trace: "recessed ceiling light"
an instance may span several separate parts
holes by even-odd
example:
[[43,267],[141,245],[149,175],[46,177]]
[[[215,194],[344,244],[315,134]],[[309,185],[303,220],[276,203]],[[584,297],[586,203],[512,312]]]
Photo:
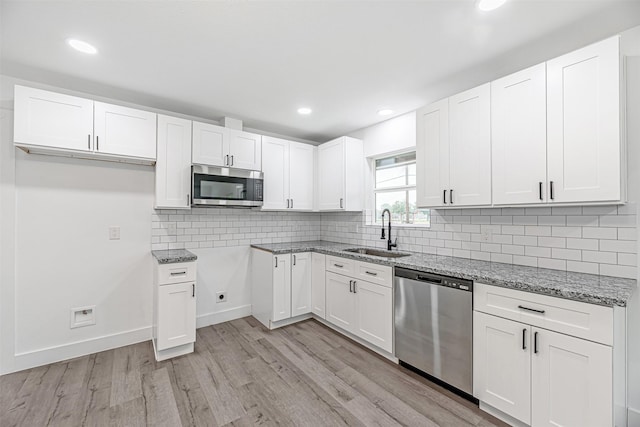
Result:
[[97,53],[97,49],[92,45],[86,42],[76,39],[68,39],[67,42],[71,47],[81,52],[89,54],[95,54]]
[[311,109],[306,107],[302,107],[297,110],[298,113],[302,115],[307,115],[311,114],[312,110]]
[[482,11],[491,11],[498,8],[503,5],[505,4],[506,0],[479,0],[477,4],[478,9]]
[[386,116],[392,114],[393,112],[393,110],[389,109],[382,109],[378,111],[378,114],[382,116]]

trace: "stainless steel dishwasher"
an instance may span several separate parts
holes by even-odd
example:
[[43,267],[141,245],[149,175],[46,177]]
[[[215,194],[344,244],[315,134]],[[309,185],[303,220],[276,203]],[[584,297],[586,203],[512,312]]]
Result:
[[472,309],[473,281],[465,280],[396,267],[394,283],[395,314],[395,355],[404,364],[417,369],[440,381],[472,396]]

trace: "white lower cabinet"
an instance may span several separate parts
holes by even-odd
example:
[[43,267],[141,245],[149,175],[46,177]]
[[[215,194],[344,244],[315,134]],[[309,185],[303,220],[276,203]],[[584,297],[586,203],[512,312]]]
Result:
[[312,309],[312,266],[311,253],[277,254],[257,249],[252,249],[252,315],[270,329],[285,325],[280,321],[311,313]]
[[[531,324],[554,325],[571,310],[576,321],[581,320],[580,314],[589,312],[593,306],[608,311],[612,319],[614,309],[480,284],[476,284],[474,292],[474,396],[480,400],[480,406],[512,424],[516,421],[533,426],[574,426],[578,427],[618,425],[618,420],[614,423],[614,401],[622,397],[614,393],[614,347],[603,343],[610,339],[595,328],[591,331],[585,328],[580,333],[589,335],[581,338],[539,327]],[[477,310],[490,311],[499,310],[505,318]],[[518,303],[514,310],[509,308],[510,301],[516,297]],[[598,313],[602,323],[612,325],[604,319],[606,313]]]
[[155,282],[154,337],[153,341],[156,360],[160,361],[173,357],[193,352],[196,335],[196,303],[195,262],[184,262],[186,263],[163,264],[157,264],[155,271]]
[[[363,265],[363,270],[367,270],[365,266],[370,264],[373,268],[368,269],[388,269],[390,274],[391,268],[352,260],[345,260],[344,264],[355,264],[353,276],[336,273],[332,271],[326,271],[326,320],[331,323],[389,353],[393,353],[393,305],[392,284],[391,279],[381,284],[374,283],[360,279],[357,274]],[[327,270],[333,269],[336,263],[336,257],[327,257]]]
[[321,318],[326,319],[326,276],[325,263],[326,255],[315,252],[311,254],[312,260],[311,275],[312,313]]

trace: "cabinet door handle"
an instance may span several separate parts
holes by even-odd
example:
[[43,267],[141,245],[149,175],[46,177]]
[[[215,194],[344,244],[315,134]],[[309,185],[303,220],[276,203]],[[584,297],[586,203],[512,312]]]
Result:
[[294,199],[291,199],[291,207],[293,210],[294,204]]
[[287,209],[290,208],[290,199],[287,199]]
[[352,282],[354,281],[350,280],[349,281],[349,291],[351,294],[352,290]]
[[229,155],[225,155],[225,161],[224,163],[227,167],[229,164]]
[[343,198],[340,198],[339,208],[340,207],[342,210],[343,206]]
[[518,305],[518,308],[524,310],[535,312],[540,314],[544,314],[545,312],[545,310],[534,309],[532,308],[527,307],[520,305]]
[[552,181],[550,181],[550,199],[553,200],[554,198],[554,182]]
[[537,336],[538,338],[538,332],[534,332],[534,353],[537,354],[538,352],[538,341]]
[[543,182],[539,182],[539,200],[543,201],[543,195],[542,193],[543,189]]
[[453,189],[451,189],[450,188],[449,193],[450,204],[453,204]]
[[334,266],[339,268],[343,268],[343,265],[342,265],[335,263],[334,262]]
[[446,197],[447,190],[445,190],[447,189],[443,190],[443,204],[447,204]]
[[96,151],[99,151],[99,136],[96,136]]
[[296,263],[296,256],[294,253],[293,258],[293,264],[295,267]]
[[192,286],[192,297],[195,297],[195,283],[193,283]]
[[357,293],[357,288],[356,286],[357,282],[355,279],[353,282],[353,292],[354,294]]
[[190,204],[190,195],[188,192],[187,197],[187,206],[191,205]]
[[278,268],[278,259],[277,257],[273,257],[275,258],[275,268]]
[[231,166],[233,166],[234,162],[234,157],[232,154],[230,157],[231,162]]
[[88,149],[90,149],[90,142],[91,136],[92,135],[88,134]]
[[377,276],[377,273],[368,271],[365,271],[366,274],[373,276]]
[[522,349],[525,350],[526,350],[526,329],[525,327],[522,331]]

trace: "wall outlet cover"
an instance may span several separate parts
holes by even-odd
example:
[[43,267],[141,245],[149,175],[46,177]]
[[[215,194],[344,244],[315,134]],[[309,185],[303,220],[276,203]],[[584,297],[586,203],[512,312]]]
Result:
[[112,240],[119,240],[120,238],[120,227],[118,226],[110,226],[109,229],[109,239]]
[[70,328],[75,328],[87,326],[91,325],[95,325],[96,321],[95,316],[95,305],[91,306],[72,308],[70,311]]
[[216,295],[216,303],[228,302],[227,301],[227,293],[225,292],[217,292]]

